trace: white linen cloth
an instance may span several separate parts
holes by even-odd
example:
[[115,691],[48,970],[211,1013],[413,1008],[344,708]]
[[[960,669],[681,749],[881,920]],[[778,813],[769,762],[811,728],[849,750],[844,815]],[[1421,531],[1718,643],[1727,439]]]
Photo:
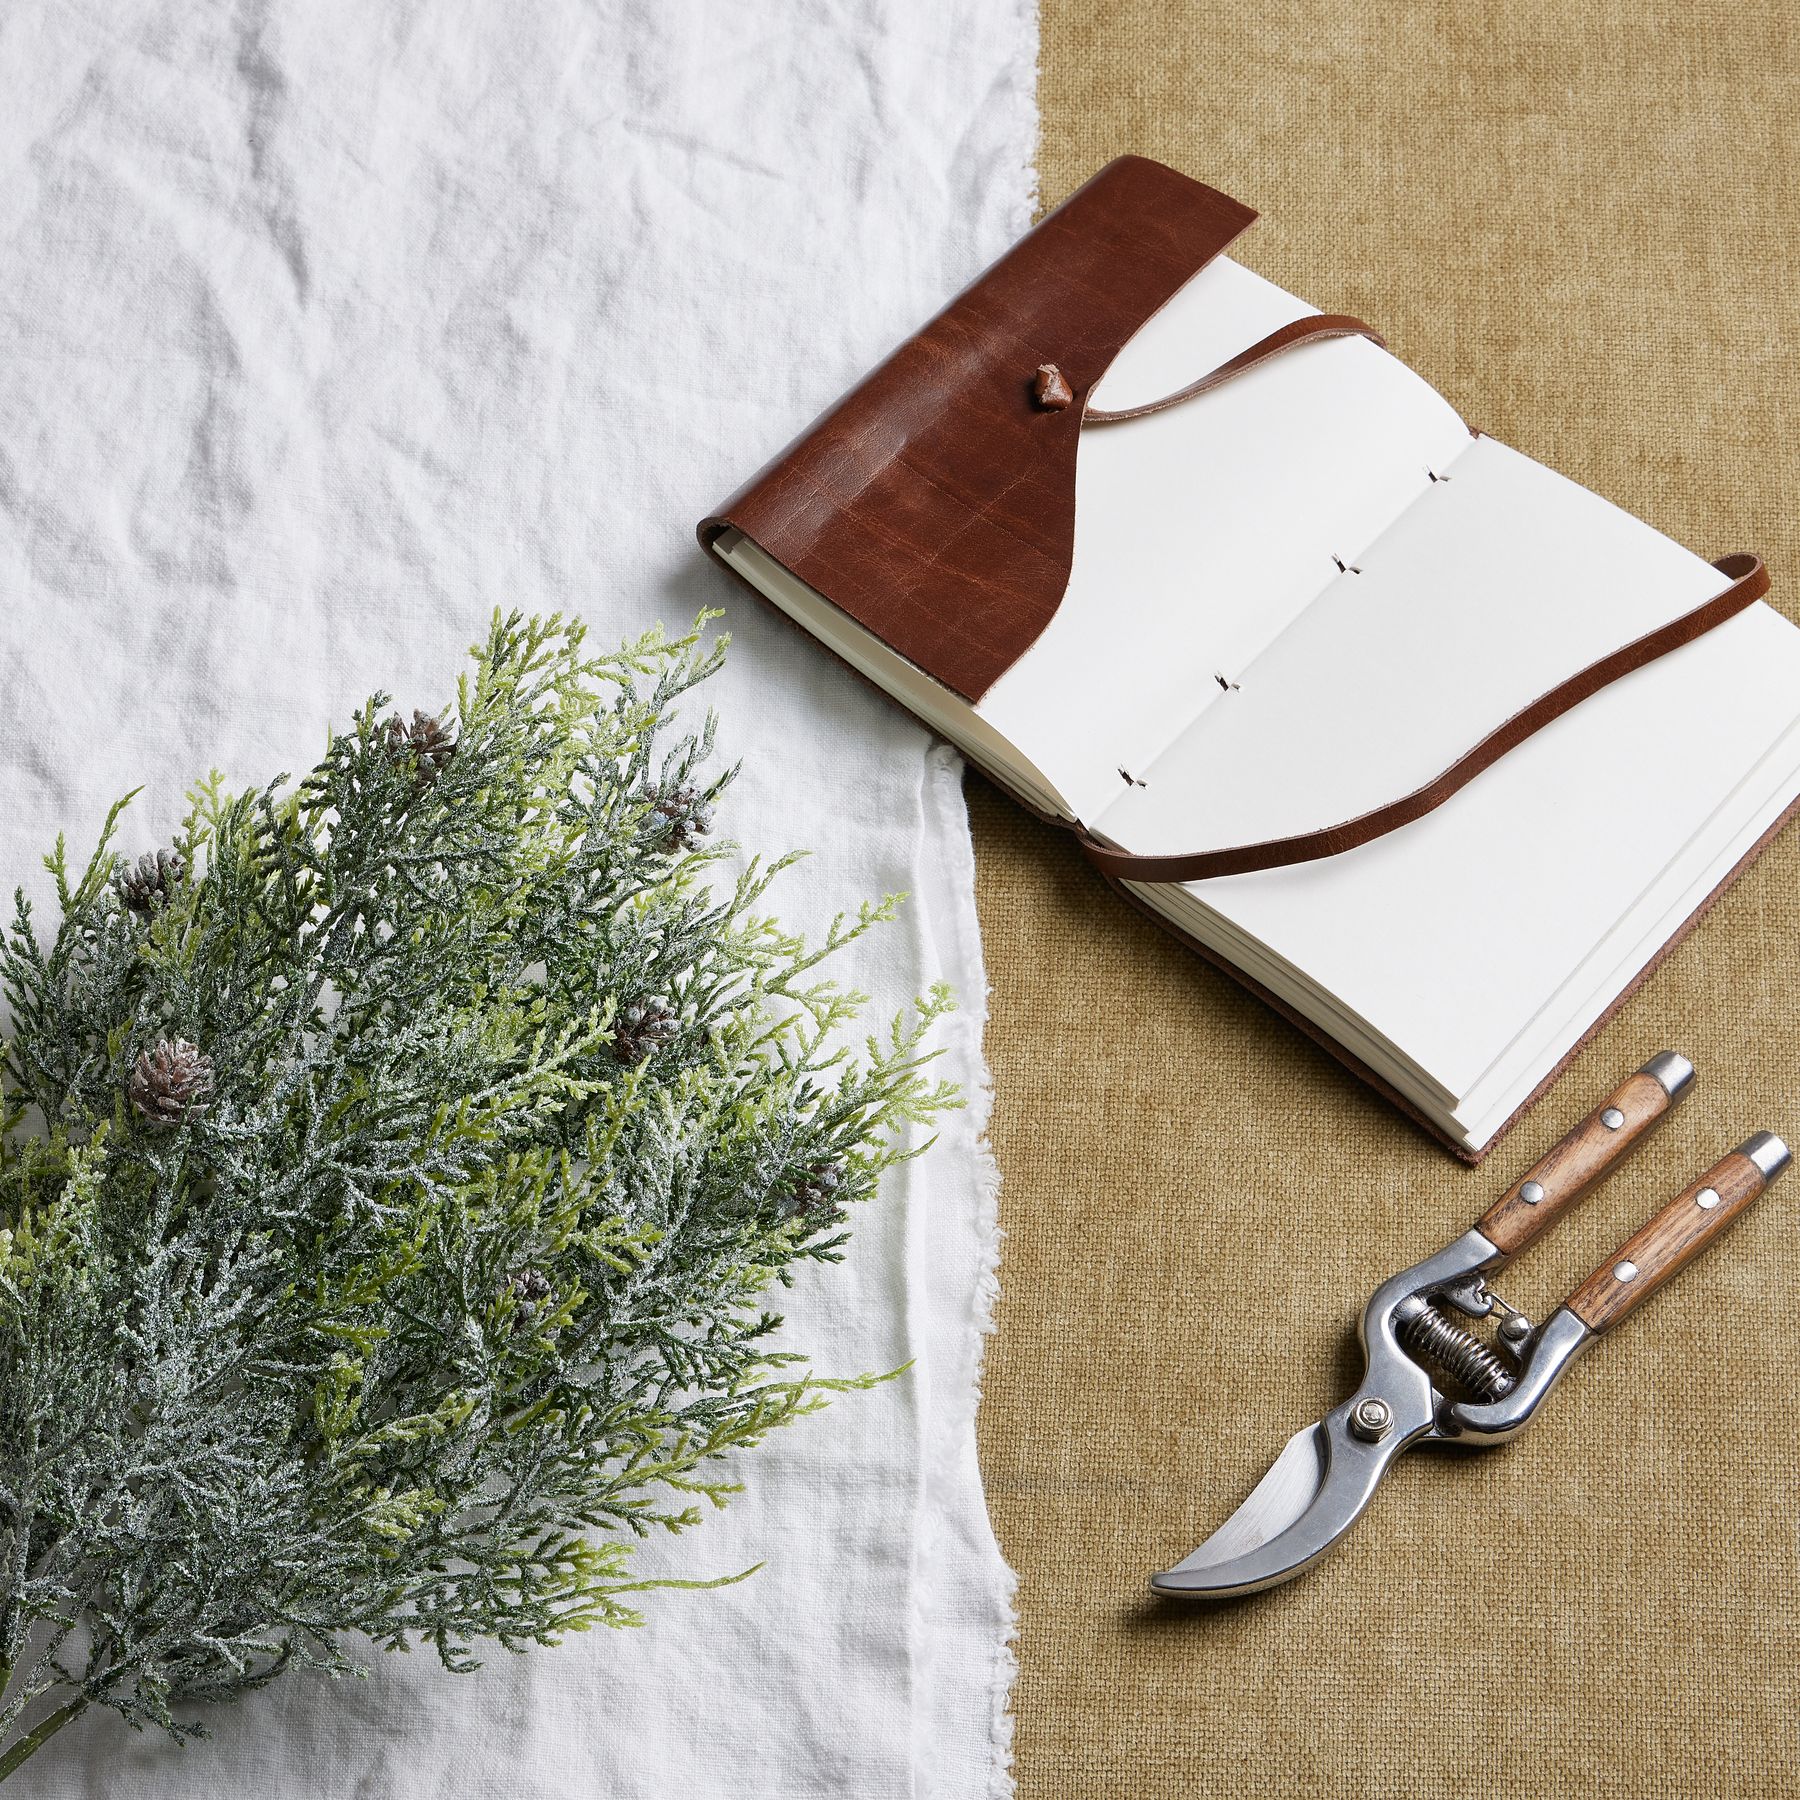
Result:
[[996,1240],[980,1042],[985,993],[956,760],[700,560],[693,522],[1028,223],[1036,17],[1030,0],[640,0],[634,3],[107,0],[15,0],[0,12],[0,880],[43,890],[36,859],[61,827],[85,849],[113,797],[142,782],[120,844],[134,853],[166,841],[189,779],[215,765],[240,784],[308,765],[369,690],[435,709],[494,605],[579,612],[603,641],[723,604],[735,645],[713,693],[725,753],[745,760],[721,823],[750,848],[817,851],[782,887],[784,917],[813,924],[861,896],[907,889],[911,905],[845,972],[886,1015],[939,974],[961,992],[944,1063],[971,1103],[862,1216],[847,1265],[809,1274],[790,1304],[791,1336],[827,1373],[917,1366],[873,1393],[848,1396],[739,1461],[748,1492],[694,1532],[644,1549],[640,1569],[705,1575],[767,1565],[736,1588],[646,1596],[649,1623],[447,1675],[428,1651],[377,1659],[372,1680],[333,1684],[303,1673],[208,1717],[216,1739],[182,1751],[95,1710],[14,1778],[18,1795],[571,1796],[984,1796],[1005,1792],[1010,1579],[989,1530],[973,1450],[976,1375]]

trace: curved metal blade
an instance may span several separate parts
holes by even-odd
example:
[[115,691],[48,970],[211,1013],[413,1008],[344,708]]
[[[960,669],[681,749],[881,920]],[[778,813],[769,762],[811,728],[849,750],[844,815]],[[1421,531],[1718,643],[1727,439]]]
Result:
[[1220,1565],[1253,1552],[1289,1528],[1312,1505],[1324,1480],[1327,1456],[1323,1421],[1318,1421],[1296,1432],[1247,1498],[1219,1528],[1168,1574],[1152,1576],[1152,1586],[1159,1586],[1170,1576]]
[[1271,1587],[1302,1571],[1333,1547],[1360,1515],[1394,1458],[1431,1427],[1430,1412],[1398,1420],[1388,1436],[1373,1444],[1351,1434],[1347,1425],[1352,1407],[1367,1395],[1360,1395],[1293,1436],[1255,1490],[1223,1526],[1177,1566],[1150,1576],[1152,1590],[1173,1597],[1222,1598]]
[[[1225,1525],[1175,1568],[1152,1575],[1151,1587],[1161,1595],[1219,1599],[1273,1586],[1300,1572],[1332,1548],[1358,1518],[1394,1459],[1414,1442],[1434,1434],[1438,1396],[1427,1370],[1405,1353],[1396,1334],[1396,1309],[1408,1296],[1445,1287],[1503,1262],[1500,1250],[1478,1230],[1471,1230],[1431,1257],[1383,1283],[1366,1306],[1359,1329],[1367,1361],[1363,1383],[1355,1395],[1291,1439],[1261,1483]],[[1350,1430],[1351,1417],[1360,1417],[1361,1435]]]

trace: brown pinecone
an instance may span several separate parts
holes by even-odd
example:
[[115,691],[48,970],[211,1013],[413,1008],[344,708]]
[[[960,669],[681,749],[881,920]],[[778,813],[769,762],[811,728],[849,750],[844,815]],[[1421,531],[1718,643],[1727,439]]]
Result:
[[139,1053],[127,1083],[127,1094],[135,1110],[150,1123],[165,1126],[180,1125],[209,1099],[215,1086],[212,1061],[195,1045],[183,1039],[160,1039],[154,1047]]
[[651,800],[654,814],[666,823],[666,841],[669,847],[678,850],[688,848],[696,838],[709,832],[714,819],[711,804],[692,783],[684,783],[666,790],[649,790],[645,797]]
[[455,753],[456,743],[444,721],[415,709],[410,725],[397,713],[388,720],[385,729],[385,742],[388,753],[396,762],[411,759],[414,766],[416,787],[421,791],[431,786]]
[[515,1271],[508,1279],[507,1287],[522,1303],[514,1316],[511,1327],[512,1334],[517,1335],[532,1328],[533,1319],[541,1302],[552,1294],[551,1282],[539,1271],[534,1269]]
[[661,1000],[632,1002],[621,1010],[613,1024],[613,1053],[620,1064],[631,1065],[640,1062],[658,1046],[678,1036],[679,1023],[675,1012]]
[[179,853],[165,849],[143,855],[116,878],[115,887],[122,904],[133,913],[147,915],[170,902],[176,889],[186,877],[186,863]]
[[835,1164],[826,1163],[813,1166],[793,1184],[789,1196],[793,1212],[823,1214],[835,1212],[838,1204],[838,1194],[842,1181],[841,1171]]

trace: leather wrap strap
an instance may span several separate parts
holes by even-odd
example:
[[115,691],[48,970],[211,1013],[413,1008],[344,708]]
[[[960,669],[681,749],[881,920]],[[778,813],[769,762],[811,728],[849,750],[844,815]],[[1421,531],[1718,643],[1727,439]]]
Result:
[[1137,855],[1109,847],[1079,831],[1077,837],[1089,859],[1110,877],[1140,882],[1180,883],[1292,865],[1335,855],[1368,843],[1432,812],[1514,747],[1611,683],[1709,632],[1766,594],[1770,583],[1762,561],[1753,554],[1741,553],[1719,558],[1714,566],[1730,578],[1730,585],[1712,599],[1579,671],[1509,718],[1432,781],[1401,798],[1336,825],[1288,837],[1208,851],[1162,855]]
[[1242,351],[1188,386],[1155,400],[1126,408],[1111,410],[1088,407],[1082,416],[1082,427],[1111,424],[1146,416],[1169,408],[1210,391],[1261,362],[1307,342],[1325,339],[1361,336],[1385,349],[1385,341],[1370,325],[1349,315],[1321,314],[1292,321]]

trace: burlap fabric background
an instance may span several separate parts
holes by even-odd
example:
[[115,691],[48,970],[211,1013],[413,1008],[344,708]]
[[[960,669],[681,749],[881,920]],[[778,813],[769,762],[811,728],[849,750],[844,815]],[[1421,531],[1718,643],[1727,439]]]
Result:
[[[1211,1795],[1761,1795],[1794,1793],[1800,1661],[1800,1319],[1792,1300],[1798,1175],[1592,1356],[1515,1446],[1478,1457],[1404,1461],[1351,1541],[1307,1579],[1222,1612],[1160,1610],[1145,1603],[1144,1572],[1184,1553],[1234,1505],[1292,1429],[1340,1398],[1354,1372],[1352,1318],[1377,1280],[1458,1232],[1611,1082],[1665,1044],[1696,1059],[1698,1091],[1636,1162],[1523,1261],[1501,1291],[1539,1316],[1679,1183],[1757,1126],[1800,1137],[1800,832],[1781,838],[1480,1171],[1462,1170],[1275,1017],[1114,901],[1065,842],[972,780],[1008,1246],[981,1427],[992,1510],[1022,1585],[1016,1755],[1024,1800]],[[1148,0],[1044,0],[1042,94],[1045,203],[1123,149],[1156,154],[1262,209],[1238,255],[1320,305],[1366,316],[1476,424],[1581,480],[1704,553],[1761,550],[1790,613],[1800,604],[1800,281],[1798,277],[1800,30],[1777,4],[1230,5]]]

